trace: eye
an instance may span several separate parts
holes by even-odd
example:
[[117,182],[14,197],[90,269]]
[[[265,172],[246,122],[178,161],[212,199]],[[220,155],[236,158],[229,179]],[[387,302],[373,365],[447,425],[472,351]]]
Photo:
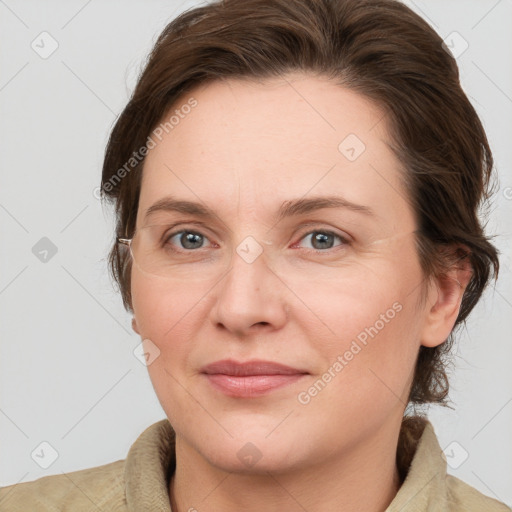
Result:
[[306,236],[302,237],[301,240],[304,240],[311,236],[312,249],[318,252],[327,252],[324,250],[333,248],[334,239],[338,239],[342,242],[338,246],[348,245],[348,240],[342,236],[338,234],[328,230],[315,230],[306,234]]
[[165,245],[176,245],[171,241],[176,238],[178,242],[181,245],[180,250],[191,250],[204,248],[203,246],[203,242],[209,239],[200,233],[189,230],[182,230],[172,233],[165,238]]

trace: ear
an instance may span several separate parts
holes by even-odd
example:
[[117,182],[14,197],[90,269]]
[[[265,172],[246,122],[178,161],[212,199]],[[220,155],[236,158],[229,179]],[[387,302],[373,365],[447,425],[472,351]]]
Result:
[[428,347],[434,347],[440,345],[449,337],[458,316],[463,295],[472,275],[472,270],[469,258],[469,248],[457,247],[454,254],[467,254],[463,257],[459,256],[451,266],[441,274],[433,278],[430,284],[426,304],[426,316],[421,335],[421,345]]
[[132,328],[136,333],[140,335],[135,317],[133,317],[132,320]]

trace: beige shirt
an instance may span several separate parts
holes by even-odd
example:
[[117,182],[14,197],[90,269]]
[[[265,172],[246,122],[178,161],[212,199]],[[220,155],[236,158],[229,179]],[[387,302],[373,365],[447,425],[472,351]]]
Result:
[[[88,512],[98,511],[171,512],[168,490],[170,478],[175,468],[175,434],[168,420],[164,419],[148,427],[131,446],[126,459],[83,470],[43,477],[34,481],[21,483],[0,488],[0,511],[5,512],[59,511]],[[447,474],[447,463],[439,444],[432,424],[426,419],[421,421],[419,431],[410,433],[403,423],[398,445],[397,460],[405,461],[404,480],[398,492],[385,512],[512,512],[505,504],[486,496],[454,476]]]

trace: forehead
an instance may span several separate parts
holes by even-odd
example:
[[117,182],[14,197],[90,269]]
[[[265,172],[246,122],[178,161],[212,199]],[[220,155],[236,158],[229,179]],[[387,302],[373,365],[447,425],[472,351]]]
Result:
[[[162,131],[160,138],[148,154],[144,166],[139,214],[157,200],[168,194],[218,207],[236,204],[238,210],[275,209],[276,203],[309,194],[318,195],[339,192],[349,201],[370,204],[377,209],[404,207],[398,162],[387,145],[389,141],[386,119],[383,109],[365,97],[322,77],[291,74],[259,82],[236,79],[217,81],[201,85],[180,97],[162,120],[163,124],[174,115],[172,127]],[[183,107],[195,103],[193,108]]]
[[[248,160],[252,157],[260,158],[282,155],[303,160],[308,157],[319,156],[327,150],[327,155],[337,159],[341,156],[338,145],[349,134],[356,136],[363,144],[370,145],[375,149],[387,139],[384,110],[371,100],[324,77],[294,73],[278,78],[270,78],[258,82],[247,79],[224,79],[200,85],[188,93],[181,96],[163,119],[163,123],[181,110],[191,111],[179,118],[173,116],[175,125],[163,135],[164,145],[159,144],[161,151],[174,145],[189,153],[188,158],[199,156],[207,152],[216,157],[226,159],[241,156]],[[193,109],[185,109],[186,103],[193,97],[197,104]],[[154,154],[162,153],[157,148]]]

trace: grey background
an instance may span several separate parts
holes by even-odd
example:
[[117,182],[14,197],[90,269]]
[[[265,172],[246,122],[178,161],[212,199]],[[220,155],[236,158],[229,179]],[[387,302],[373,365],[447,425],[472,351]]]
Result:
[[[109,463],[126,457],[129,447],[148,425],[165,417],[151,385],[145,366],[132,354],[140,341],[107,274],[106,258],[113,236],[113,214],[96,199],[105,144],[113,122],[124,106],[145,57],[163,27],[181,11],[202,2],[153,1],[26,1],[0,0],[0,128],[1,154],[0,221],[1,225],[0,280],[1,349],[0,368],[0,428],[2,443],[0,486]],[[458,56],[462,83],[486,128],[500,176],[500,187],[492,206],[488,228],[501,252],[502,271],[496,287],[490,287],[456,343],[456,368],[451,380],[451,396],[456,410],[431,408],[429,415],[451,464],[448,471],[488,495],[512,504],[512,375],[510,371],[512,312],[511,262],[512,164],[512,0],[419,0],[404,2],[424,17],[458,51],[470,46]],[[31,455],[35,449],[51,455],[45,440],[59,453],[57,459],[45,470]],[[40,52],[51,49],[52,40],[39,34],[46,30],[59,45],[53,54],[44,59],[30,46],[34,40]],[[57,251],[42,262],[32,251],[50,246],[46,236]]]

